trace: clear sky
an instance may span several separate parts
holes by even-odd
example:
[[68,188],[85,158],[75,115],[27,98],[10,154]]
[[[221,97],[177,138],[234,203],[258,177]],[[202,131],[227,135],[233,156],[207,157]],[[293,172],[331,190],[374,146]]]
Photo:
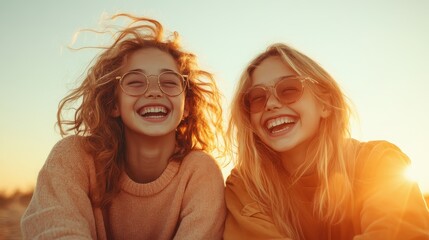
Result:
[[97,52],[92,50],[70,51],[67,47],[76,31],[82,28],[96,28],[103,16],[123,11],[154,18],[160,21],[167,30],[179,31],[186,49],[197,54],[201,65],[215,74],[225,97],[226,108],[239,75],[247,63],[270,43],[285,42],[312,57],[334,76],[355,105],[359,118],[353,129],[353,137],[363,141],[383,139],[391,141],[401,148],[412,160],[414,169],[413,176],[418,180],[423,191],[429,193],[429,161],[428,157],[429,115],[429,56],[429,1],[424,0],[332,1],[293,1],[289,0],[239,1],[223,0],[209,1],[193,0],[89,1],[83,0],[65,1],[51,0],[31,1],[16,0],[0,2],[0,153],[0,189],[26,188],[34,186],[39,171],[53,146],[61,138],[55,127],[57,103],[71,89]]

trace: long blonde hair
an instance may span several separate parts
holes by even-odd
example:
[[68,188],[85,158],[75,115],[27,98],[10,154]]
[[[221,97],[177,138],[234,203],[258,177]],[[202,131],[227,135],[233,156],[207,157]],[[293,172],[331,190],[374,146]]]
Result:
[[[316,169],[319,179],[319,189],[314,198],[314,213],[322,220],[332,224],[342,220],[351,208],[352,202],[352,185],[354,165],[348,162],[347,151],[343,149],[347,144],[349,135],[349,120],[351,111],[345,97],[334,79],[320,66],[307,56],[284,44],[274,44],[254,59],[245,70],[241,77],[232,103],[231,116],[228,131],[230,138],[235,139],[236,149],[235,166],[245,185],[251,197],[258,202],[264,212],[272,216],[274,223],[282,233],[294,239],[302,239],[302,229],[296,216],[300,216],[298,210],[295,206],[296,195],[290,192],[289,187],[310,169]],[[243,106],[243,95],[252,84],[252,74],[261,62],[271,56],[278,56],[298,75],[308,76],[316,80],[318,84],[309,84],[309,89],[316,99],[324,105],[329,107],[331,112],[330,116],[321,120],[317,136],[313,139],[307,152],[306,159],[295,174],[284,176],[279,155],[261,141],[252,128],[249,114]]]
[[[115,41],[108,47],[95,47],[103,50],[86,74],[81,85],[74,89],[60,102],[57,114],[57,122],[62,136],[72,133],[78,135],[85,136],[85,150],[93,156],[97,172],[97,194],[91,197],[95,206],[105,206],[109,203],[119,190],[118,181],[124,166],[125,139],[122,120],[111,116],[112,110],[116,102],[115,95],[119,88],[115,77],[119,75],[123,61],[131,54],[139,49],[153,47],[169,53],[175,60],[181,74],[188,75],[188,82],[185,101],[189,109],[189,115],[179,125],[176,132],[176,143],[180,150],[171,157],[181,159],[193,149],[197,149],[209,152],[220,146],[223,139],[222,113],[220,100],[221,96],[214,80],[213,75],[199,68],[194,54],[184,51],[180,45],[177,31],[165,39],[162,25],[156,20],[134,16],[124,13],[114,15],[110,19],[124,18],[129,20],[130,24],[125,27],[109,26],[102,32],[93,30],[94,33],[111,33]],[[78,107],[74,112],[74,118],[68,121],[62,114],[78,103]]]

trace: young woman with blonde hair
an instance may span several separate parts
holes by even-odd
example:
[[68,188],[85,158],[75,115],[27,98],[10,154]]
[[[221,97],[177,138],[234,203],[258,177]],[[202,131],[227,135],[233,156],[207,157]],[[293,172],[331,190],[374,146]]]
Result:
[[[111,20],[120,18],[131,21],[129,25],[123,28],[111,26],[102,33],[113,33],[113,43],[107,47],[99,47],[102,51],[88,71],[82,83],[60,102],[58,113],[58,124],[62,135],[74,134],[59,141],[54,147],[39,174],[36,188],[32,199],[21,221],[23,239],[39,238],[44,239],[64,238],[71,239],[222,239],[226,210],[224,200],[224,183],[220,168],[210,154],[222,139],[222,112],[220,106],[220,96],[212,75],[198,67],[195,55],[181,49],[176,32],[167,38],[163,36],[164,32],[162,25],[156,20],[118,13]],[[72,120],[65,119],[62,113],[77,105]]]
[[302,53],[284,44],[276,44],[271,46],[252,61],[242,75],[232,103],[232,111],[229,132],[236,143],[235,167],[227,179],[225,196],[228,211],[225,226],[224,239],[292,239],[296,240],[327,239],[429,239],[429,213],[417,184],[404,178],[404,171],[411,161],[394,144],[384,141],[360,142],[349,137],[349,117],[351,112],[345,97],[334,79],[317,63]]

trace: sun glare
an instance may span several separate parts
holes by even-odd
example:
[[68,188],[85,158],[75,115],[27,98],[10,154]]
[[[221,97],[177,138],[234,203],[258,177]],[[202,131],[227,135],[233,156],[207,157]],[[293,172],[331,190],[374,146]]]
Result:
[[407,167],[404,173],[405,176],[408,180],[416,182],[419,182],[419,176],[418,171],[415,167],[414,165],[409,165],[411,166]]

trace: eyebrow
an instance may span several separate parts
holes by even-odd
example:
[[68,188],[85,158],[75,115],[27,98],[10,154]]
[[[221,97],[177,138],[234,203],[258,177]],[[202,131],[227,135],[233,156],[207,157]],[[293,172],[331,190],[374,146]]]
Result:
[[276,78],[275,78],[273,82],[275,84],[270,85],[262,84],[257,84],[251,85],[251,87],[258,86],[272,86],[276,85],[276,83],[282,79],[292,77],[297,76],[299,75],[293,74],[289,75],[283,75]]
[[[135,68],[137,69],[132,69],[128,71],[131,72],[140,72],[146,74],[148,73],[143,69],[139,68]],[[160,71],[160,73],[170,71],[176,72],[178,71],[171,69],[167,68],[164,68],[160,69],[159,73]]]

